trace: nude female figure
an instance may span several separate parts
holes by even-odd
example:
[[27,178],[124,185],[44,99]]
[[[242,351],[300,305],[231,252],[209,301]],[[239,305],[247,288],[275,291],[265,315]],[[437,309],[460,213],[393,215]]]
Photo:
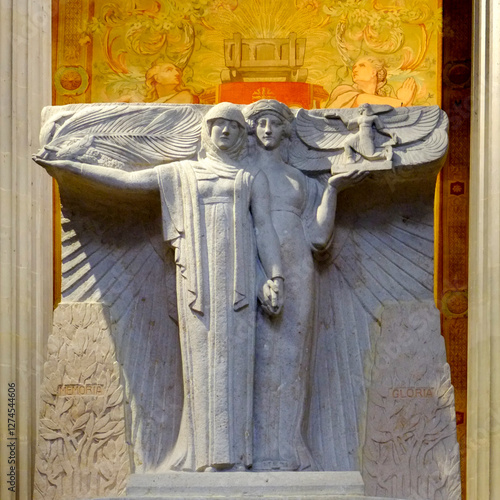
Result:
[[286,105],[273,100],[261,100],[244,108],[243,112],[256,138],[255,162],[268,176],[271,193],[271,205],[272,221],[280,241],[283,270],[286,280],[286,295],[281,314],[274,316],[259,313],[257,323],[254,413],[255,422],[254,439],[254,470],[299,470],[316,468],[304,436],[309,398],[309,373],[311,366],[311,350],[314,333],[315,275],[313,255],[327,248],[333,236],[337,197],[338,192],[359,181],[366,175],[356,171],[331,177],[325,187],[285,162],[282,157],[282,146],[286,146],[294,116]]

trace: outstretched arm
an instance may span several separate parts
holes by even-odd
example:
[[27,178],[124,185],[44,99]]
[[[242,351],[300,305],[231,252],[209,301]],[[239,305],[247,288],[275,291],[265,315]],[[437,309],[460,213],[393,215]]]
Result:
[[270,196],[269,184],[266,175],[261,173],[255,177],[252,187],[251,205],[256,237],[258,254],[265,272],[269,280],[264,286],[264,300],[263,305],[269,314],[278,314],[283,304],[284,280],[281,262],[280,243],[271,219]]
[[135,172],[129,172],[96,165],[76,162],[69,160],[48,160],[38,156],[33,156],[33,160],[44,168],[52,176],[57,178],[59,173],[63,172],[67,172],[75,174],[87,179],[109,187],[134,191],[143,192],[157,191],[159,189],[157,175],[155,169],[151,168]]
[[316,213],[316,219],[312,222],[314,226],[311,231],[313,239],[313,245],[319,250],[324,249],[328,244],[334,232],[337,201],[337,196],[339,192],[358,183],[367,176],[370,172],[356,170],[351,172],[334,175],[329,179]]

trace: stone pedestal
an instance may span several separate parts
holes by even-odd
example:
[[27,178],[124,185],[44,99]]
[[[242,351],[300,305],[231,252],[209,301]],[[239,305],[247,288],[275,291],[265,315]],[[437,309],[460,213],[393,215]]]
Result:
[[217,498],[222,499],[234,499],[238,498],[253,499],[312,500],[316,499],[341,500],[383,500],[378,497],[364,496],[364,485],[360,473],[356,471],[347,472],[238,472],[204,473],[173,472],[164,474],[136,474],[131,476],[127,488],[127,499],[131,500],[154,499],[188,499],[197,500]]

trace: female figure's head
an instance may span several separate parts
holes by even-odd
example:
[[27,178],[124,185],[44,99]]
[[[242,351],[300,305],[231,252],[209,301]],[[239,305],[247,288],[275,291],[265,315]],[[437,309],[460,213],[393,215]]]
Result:
[[146,102],[152,102],[156,100],[160,97],[158,90],[158,86],[174,89],[180,85],[182,80],[182,70],[171,62],[159,60],[155,60],[152,64],[150,68],[146,73]]
[[202,156],[205,155],[210,158],[225,162],[232,160],[236,160],[242,156],[245,150],[247,143],[247,129],[244,117],[237,105],[230,103],[224,102],[214,106],[206,115],[202,127]]
[[247,106],[243,109],[243,113],[249,125],[251,134],[255,136],[256,140],[258,146],[268,151],[279,150],[282,160],[286,163],[288,160],[288,141],[283,141],[283,139],[291,137],[292,123],[294,119],[294,115],[286,105],[275,100],[268,100],[264,99],[255,102]]
[[282,138],[289,138],[291,134],[291,125],[294,119],[294,115],[286,105],[276,100],[261,99],[247,106],[243,109],[243,113],[250,127],[250,133],[256,135],[259,141],[266,136],[265,129],[267,125],[268,132],[268,136],[272,135],[272,128],[282,131],[279,138],[280,142]]
[[387,70],[384,62],[376,57],[366,56],[357,60],[352,69],[352,78],[357,88],[367,93],[378,95],[381,88],[385,86],[387,82]]

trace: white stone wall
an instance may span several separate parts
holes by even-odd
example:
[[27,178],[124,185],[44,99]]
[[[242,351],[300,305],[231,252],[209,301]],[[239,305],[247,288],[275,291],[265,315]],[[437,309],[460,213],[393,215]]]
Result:
[[500,495],[500,371],[497,366],[500,355],[500,150],[498,143],[500,126],[500,2],[491,0],[475,1],[474,20],[475,29],[473,55],[474,60],[470,195],[469,307],[469,315],[467,457],[467,500],[498,499]]
[[[0,251],[0,498],[4,500],[31,499],[33,462],[35,446],[37,407],[36,394],[43,360],[44,344],[51,327],[52,307],[52,183],[48,175],[31,161],[30,155],[37,150],[41,108],[51,102],[50,0],[0,0]],[[15,493],[9,490],[8,474],[11,466],[9,462],[11,437],[15,437],[16,477]],[[9,434],[8,409],[15,412],[16,427],[13,436]],[[15,384],[15,406],[8,407],[8,383]]]

